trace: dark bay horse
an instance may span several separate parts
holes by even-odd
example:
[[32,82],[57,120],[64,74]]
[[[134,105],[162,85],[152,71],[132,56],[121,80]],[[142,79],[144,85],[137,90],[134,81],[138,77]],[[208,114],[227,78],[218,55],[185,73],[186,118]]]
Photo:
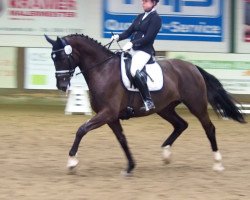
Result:
[[[78,162],[76,155],[81,139],[90,131],[106,124],[111,128],[123,149],[128,160],[128,165],[125,173],[129,173],[135,168],[135,163],[127,143],[120,121],[122,119],[133,117],[140,117],[155,113],[172,124],[174,130],[162,145],[163,151],[163,157],[168,161],[171,153],[170,148],[174,142],[188,126],[188,123],[177,114],[175,110],[176,106],[183,102],[193,115],[197,117],[204,129],[214,154],[214,170],[221,171],[224,169],[221,161],[222,157],[218,150],[215,133],[215,127],[209,117],[207,108],[209,102],[218,115],[224,117],[237,121],[241,123],[246,123],[244,118],[236,104],[237,102],[228,94],[216,78],[199,67],[185,61],[177,59],[173,59],[163,60],[158,62],[162,69],[163,73],[163,88],[159,91],[150,92],[156,107],[153,111],[147,112],[140,109],[143,103],[138,92],[131,92],[126,89],[121,82],[120,55],[113,52],[88,36],[75,34],[53,40],[45,35],[46,39],[52,46],[52,51],[51,56],[54,62],[56,72],[57,88],[65,92],[76,67],[79,67],[88,85],[91,105],[96,114],[93,118],[81,125],[76,133],[74,142],[69,152],[69,158],[67,166],[71,169],[77,166]],[[129,111],[128,106],[134,109],[132,113]]]

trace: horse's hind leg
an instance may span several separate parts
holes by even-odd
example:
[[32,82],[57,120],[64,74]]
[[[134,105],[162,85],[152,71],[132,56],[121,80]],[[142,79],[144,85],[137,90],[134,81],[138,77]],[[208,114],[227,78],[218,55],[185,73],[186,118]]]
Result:
[[128,174],[134,169],[135,165],[134,161],[133,160],[132,155],[129,149],[125,135],[123,134],[123,130],[119,120],[117,120],[111,123],[108,123],[109,127],[111,128],[119,142],[124,151],[126,156],[128,160],[128,166],[126,172],[126,174]]
[[163,151],[163,158],[166,164],[170,162],[171,154],[170,148],[174,142],[182,133],[188,126],[188,123],[183,119],[176,113],[175,108],[179,103],[180,102],[175,102],[171,104],[166,108],[165,109],[158,113],[161,117],[171,123],[174,129],[172,133],[170,135],[165,141],[162,145]]
[[204,102],[206,101],[202,101],[198,102],[198,98],[194,106],[193,104],[190,105],[185,103],[185,105],[189,108],[190,112],[196,116],[199,120],[201,122],[202,126],[204,129],[208,139],[210,142],[211,147],[214,154],[214,158],[215,162],[213,168],[216,171],[223,171],[224,169],[221,162],[222,158],[222,157],[218,149],[216,138],[215,126],[212,123],[208,114],[207,107],[207,103]]

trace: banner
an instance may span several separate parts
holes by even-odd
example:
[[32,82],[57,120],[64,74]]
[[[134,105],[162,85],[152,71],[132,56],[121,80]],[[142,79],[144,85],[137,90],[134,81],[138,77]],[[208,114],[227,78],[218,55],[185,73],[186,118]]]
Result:
[[0,47],[0,88],[17,88],[17,48],[7,47]]
[[236,16],[236,52],[241,53],[250,53],[250,0],[240,0],[236,2],[237,9]]
[[63,36],[76,33],[81,34],[86,30],[86,15],[88,14],[86,11],[87,8],[85,0],[0,0],[0,44],[4,46],[33,47],[48,47],[49,45],[44,38],[44,34],[51,36]]
[[51,58],[51,49],[47,48],[26,48],[25,51],[25,65],[24,84],[24,88],[27,89],[57,89],[56,87],[55,68],[53,64],[53,62]]
[[[0,45],[5,46],[32,47],[51,47],[44,39],[44,33],[50,36],[54,39],[58,36],[64,36],[73,33],[84,34],[101,42],[107,44],[111,35],[111,32],[120,33],[129,26],[136,15],[143,12],[140,0],[91,0],[91,2],[86,0],[0,0],[1,9],[0,10]],[[230,49],[230,25],[229,27],[231,1],[225,0],[161,0],[157,6],[157,10],[163,19],[163,25],[155,44],[156,51],[195,51],[228,52]],[[118,49],[119,45],[113,44],[111,48]]]
[[82,19],[82,12],[81,8],[82,1],[78,0],[13,0],[1,0],[0,19],[0,34],[3,35],[9,34],[22,35],[39,35],[43,36],[45,33],[51,35],[63,35],[71,33],[82,33],[83,31],[82,27],[84,22]]
[[[223,25],[224,9],[222,0],[207,0],[203,1],[187,0],[176,0],[174,1],[160,1],[157,11],[161,16],[163,23],[162,28],[159,33],[157,39],[168,40],[177,40],[200,41],[208,41],[221,42],[223,39],[224,32]],[[111,31],[120,33],[126,29],[131,23],[138,13],[142,12],[141,9],[141,1],[123,0],[105,0],[104,9],[104,37],[111,37]]]
[[177,58],[189,61],[190,62],[201,67],[213,75],[218,78],[228,92],[238,94],[250,94],[250,57],[246,54],[228,54],[206,53],[188,53],[176,52],[172,52],[168,54],[168,58]]
[[[156,41],[156,50],[175,51],[200,51],[223,52],[229,52],[229,23],[228,19],[229,13],[229,1],[221,0],[168,0],[164,1],[162,0],[157,5],[157,11],[162,19],[162,27],[156,39],[162,41]],[[113,32],[119,34],[128,28],[137,15],[144,12],[141,5],[141,1],[133,0],[104,0],[103,21],[103,37],[110,38]],[[208,48],[204,49],[205,44]]]

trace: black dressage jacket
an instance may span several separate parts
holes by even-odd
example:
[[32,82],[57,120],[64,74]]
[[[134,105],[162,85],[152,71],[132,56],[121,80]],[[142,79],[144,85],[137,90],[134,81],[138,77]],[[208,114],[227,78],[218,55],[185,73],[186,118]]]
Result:
[[154,50],[153,45],[155,39],[160,29],[161,29],[162,21],[160,17],[156,11],[152,11],[148,16],[142,20],[144,13],[138,15],[129,28],[119,35],[119,41],[122,40],[126,39],[131,36],[131,40],[130,40],[133,44],[133,49],[136,50],[140,50],[152,55],[154,54]]

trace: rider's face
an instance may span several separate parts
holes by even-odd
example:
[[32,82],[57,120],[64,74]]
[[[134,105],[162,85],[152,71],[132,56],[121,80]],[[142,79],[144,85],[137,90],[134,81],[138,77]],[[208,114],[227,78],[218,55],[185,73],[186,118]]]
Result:
[[145,12],[147,12],[151,10],[155,4],[155,2],[151,0],[142,0],[142,6]]

